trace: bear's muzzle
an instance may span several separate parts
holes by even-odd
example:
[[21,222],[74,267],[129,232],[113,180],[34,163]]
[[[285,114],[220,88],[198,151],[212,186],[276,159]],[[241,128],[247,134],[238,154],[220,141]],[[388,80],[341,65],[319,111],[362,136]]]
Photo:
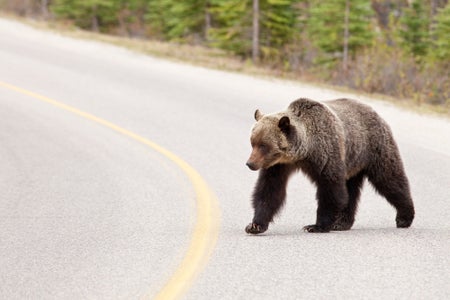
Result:
[[248,166],[250,170],[257,171],[259,168],[256,164],[250,161],[247,161],[246,165]]

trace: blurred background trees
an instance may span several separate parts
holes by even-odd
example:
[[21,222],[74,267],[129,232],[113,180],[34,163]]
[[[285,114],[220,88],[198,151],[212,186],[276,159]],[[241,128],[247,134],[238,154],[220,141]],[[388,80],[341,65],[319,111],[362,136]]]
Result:
[[245,60],[265,66],[367,91],[414,99],[419,103],[425,102],[433,104],[450,106],[450,7],[449,0],[181,0],[0,0],[0,8],[24,16],[68,21],[81,28],[111,34],[198,45],[222,49]]

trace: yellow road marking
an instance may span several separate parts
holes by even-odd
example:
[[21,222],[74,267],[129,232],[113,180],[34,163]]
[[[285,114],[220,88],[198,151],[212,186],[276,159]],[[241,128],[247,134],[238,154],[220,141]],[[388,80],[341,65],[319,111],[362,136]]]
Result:
[[[189,246],[184,258],[175,272],[155,297],[154,299],[176,299],[181,297],[191,285],[200,272],[205,266],[209,258],[216,243],[218,237],[220,213],[217,200],[215,196],[206,183],[196,170],[176,155],[155,143],[130,131],[120,127],[110,122],[75,108],[52,99],[16,86],[0,81],[0,86],[19,93],[42,101],[75,114],[111,129],[137,141],[148,146],[166,157],[176,164],[187,176],[190,180],[194,188],[196,195],[196,210],[197,216]],[[150,298],[149,294],[143,298]]]

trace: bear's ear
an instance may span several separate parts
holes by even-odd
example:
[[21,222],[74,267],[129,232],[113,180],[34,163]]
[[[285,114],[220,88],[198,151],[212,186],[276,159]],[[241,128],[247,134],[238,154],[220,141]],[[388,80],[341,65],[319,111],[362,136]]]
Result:
[[264,115],[258,110],[260,109],[257,109],[254,114],[254,117],[256,121],[259,121]]
[[288,116],[283,116],[279,121],[278,126],[282,132],[287,133],[285,134],[289,133],[290,127],[290,120]]

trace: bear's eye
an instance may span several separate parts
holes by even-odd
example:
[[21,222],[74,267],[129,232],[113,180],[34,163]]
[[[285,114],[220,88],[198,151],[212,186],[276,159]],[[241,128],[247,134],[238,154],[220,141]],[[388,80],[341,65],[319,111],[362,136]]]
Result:
[[264,144],[260,144],[259,146],[259,150],[264,153],[267,153],[269,149],[268,145]]

